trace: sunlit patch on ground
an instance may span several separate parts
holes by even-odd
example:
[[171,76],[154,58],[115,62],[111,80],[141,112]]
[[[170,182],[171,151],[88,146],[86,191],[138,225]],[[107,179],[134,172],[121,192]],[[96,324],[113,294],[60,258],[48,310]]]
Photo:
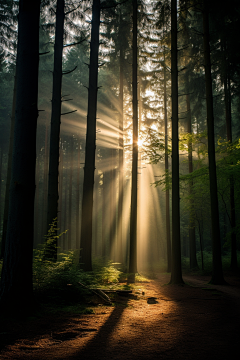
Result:
[[[73,360],[82,359],[86,360],[95,359],[128,360],[147,359],[193,359],[201,360],[205,358],[226,358],[229,346],[236,350],[238,345],[240,316],[237,304],[240,297],[233,296],[234,292],[239,294],[239,281],[231,285],[232,295],[222,288],[220,295],[216,296],[217,288],[210,291],[203,290],[203,283],[207,284],[210,278],[199,279],[192,276],[186,278],[186,282],[191,280],[192,286],[165,285],[170,279],[170,274],[160,274],[157,280],[136,284],[132,293],[129,297],[119,296],[113,298],[114,306],[107,306],[100,304],[94,308],[95,314],[89,315],[71,315],[63,313],[56,317],[50,317],[34,319],[16,326],[10,335],[12,339],[1,353],[1,359],[7,360],[22,359],[60,359]],[[148,298],[156,298],[156,303],[148,305]]]

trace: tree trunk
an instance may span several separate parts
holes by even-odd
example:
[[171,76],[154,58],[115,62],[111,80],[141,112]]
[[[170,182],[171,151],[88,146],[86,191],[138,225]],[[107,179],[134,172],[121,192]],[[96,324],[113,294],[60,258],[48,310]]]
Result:
[[202,231],[200,223],[200,221],[198,221],[198,227],[199,235],[200,249],[201,253],[201,257],[202,271],[204,271],[204,264],[203,249],[203,240]]
[[[223,46],[223,50],[224,60],[223,58],[224,66],[224,88],[225,104],[226,124],[227,136],[227,140],[232,144],[232,129],[231,106],[231,101],[230,84],[230,80],[226,57],[227,49],[225,40]],[[235,230],[236,224],[235,204],[234,185],[234,181],[233,176],[230,176],[230,205],[231,227],[231,266],[232,270],[237,270],[237,251],[236,232],[236,228]]]
[[107,243],[109,232],[108,233],[109,225],[107,218],[108,208],[107,208],[108,188],[107,176],[107,172],[106,169],[103,173],[103,180],[102,199],[102,254],[103,258],[106,258],[107,252]]
[[[190,180],[189,185],[190,204],[189,225],[189,245],[190,265],[190,269],[194,269],[198,268],[198,265],[196,255],[196,241],[195,228],[194,209],[193,188],[193,182],[194,181]],[[186,89],[187,93],[186,97],[187,109],[187,130],[188,134],[192,134],[191,116],[190,99],[190,95],[188,94],[189,90],[189,83],[188,74],[186,77]],[[188,142],[188,156],[189,174],[193,172],[192,151],[192,142],[190,139]]]
[[[123,70],[124,52],[123,47],[121,44],[120,51],[120,75],[119,98],[119,105],[120,109],[119,118],[119,188],[118,211],[118,260],[122,265],[123,263],[123,251],[122,247],[123,239],[123,187]],[[120,27],[121,25],[121,16],[120,18]]]
[[171,92],[172,98],[172,267],[170,284],[179,284],[183,283],[182,277],[181,260],[181,252],[180,229],[180,207],[179,184],[179,150],[178,127],[178,69],[177,46],[177,0],[171,0],[171,84],[172,88]]
[[210,55],[209,32],[208,6],[206,0],[204,0],[203,17],[203,29],[204,51],[205,73],[206,98],[207,108],[207,118],[208,140],[208,149],[209,169],[210,189],[211,211],[212,240],[212,247],[213,265],[211,283],[214,284],[224,284],[223,272],[222,271],[221,248],[220,238],[219,217],[218,197],[217,192],[217,180],[216,171],[215,150],[214,127],[213,102],[212,89],[211,66]]
[[36,247],[39,243],[40,242],[39,235],[39,195],[39,187],[40,163],[39,152],[38,150],[38,155],[36,161],[36,187],[35,204],[35,208],[34,215],[35,213],[34,230],[34,246]]
[[[165,45],[164,47],[164,114],[165,136],[165,165],[166,183],[168,183],[168,173],[169,169],[168,158],[168,128],[167,107],[167,98],[166,79],[166,75],[165,54]],[[167,272],[171,272],[171,244],[170,223],[170,214],[169,197],[169,193],[168,184],[165,196],[166,219],[166,228],[167,250]]]
[[68,174],[69,164],[68,159],[67,148],[66,146],[65,161],[65,169],[64,174],[65,172],[65,179],[64,196],[64,200],[63,219],[63,225],[64,231],[67,230],[67,231],[64,235],[64,239],[63,244],[64,244],[63,248],[66,250],[68,250],[68,241],[67,243],[68,237],[68,231],[69,233],[68,224],[68,213],[67,209],[68,191],[68,183],[69,185],[68,178]]
[[84,270],[87,271],[92,271],[92,261],[91,257],[92,249],[92,230],[93,196],[94,182],[95,160],[96,136],[96,123],[97,101],[98,79],[98,62],[99,40],[100,12],[100,0],[93,0],[92,13],[92,24],[91,35],[90,54],[89,77],[88,102],[87,127],[85,153],[84,178],[83,183],[82,213],[81,230],[81,256],[80,261]]
[[116,159],[116,153],[115,149],[111,148],[110,153],[111,158],[111,162],[110,177],[111,177],[110,184],[110,254],[111,260],[116,261],[116,171],[115,167]]
[[47,225],[47,198],[48,178],[48,170],[49,166],[48,155],[48,129],[47,120],[46,123],[45,136],[44,155],[44,164],[43,173],[44,171],[43,178],[43,205],[42,218],[41,237],[41,241],[43,241],[45,235],[47,235],[47,231],[48,229],[46,225]]
[[135,282],[135,274],[137,271],[137,189],[138,167],[138,114],[137,85],[137,68],[138,64],[137,59],[137,6],[137,0],[132,0],[133,10],[133,53],[132,76],[133,112],[133,134],[132,157],[132,177],[131,200],[130,225],[130,242],[129,265],[129,271],[130,275],[127,282]]
[[[63,227],[63,218],[62,214],[63,206],[63,153],[62,144],[60,140],[60,144],[59,169],[59,195],[58,214],[58,228],[60,229],[59,232],[65,231],[65,229]],[[60,240],[61,246],[59,243],[58,246],[60,246],[62,249],[63,247],[63,239],[61,236]]]
[[0,228],[1,230],[2,222],[2,209],[1,205],[2,201],[1,202],[2,198],[2,164],[3,154],[3,150],[4,149],[0,148],[1,153],[0,158]]
[[76,193],[76,249],[79,249],[80,231],[80,158],[81,152],[80,147],[81,149],[80,141],[80,137],[79,135],[78,144],[78,152],[77,173]]
[[94,230],[94,249],[93,253],[96,258],[98,255],[98,193],[99,177],[97,173],[95,176],[94,197],[94,205],[95,213]]
[[1,306],[5,313],[8,308],[11,312],[22,310],[20,311],[29,310],[33,305],[32,266],[34,228],[34,205],[35,183],[36,143],[36,133],[38,113],[37,103],[38,91],[39,36],[40,1],[20,0],[19,7],[18,27],[17,68],[18,77],[16,95],[16,105],[14,137],[11,180],[10,187],[9,210],[5,252],[2,271],[0,296]]
[[69,187],[68,210],[68,249],[70,250],[73,248],[72,243],[72,186],[73,180],[72,182],[73,174],[73,151],[74,145],[73,147],[74,141],[73,137],[71,137],[70,142],[70,153],[69,155],[70,159],[69,164]]
[[[48,197],[47,220],[47,228],[49,229],[50,225],[58,216],[58,200],[59,196],[58,192],[59,152],[60,130],[61,116],[61,100],[62,78],[62,60],[63,44],[64,22],[64,6],[65,0],[57,0],[56,21],[55,41],[54,50],[54,62],[53,79],[52,102],[51,124],[50,139],[49,165],[48,182]],[[51,253],[55,261],[57,258],[57,238],[52,245]]]
[[1,260],[4,256],[5,246],[7,230],[8,215],[9,207],[9,190],[11,177],[12,161],[13,145],[14,133],[15,117],[16,97],[17,75],[17,68],[16,66],[16,71],[14,79],[13,101],[12,106],[11,122],[10,131],[9,149],[8,154],[7,175],[5,191],[4,209],[3,218],[3,226],[1,244],[1,251],[0,258]]

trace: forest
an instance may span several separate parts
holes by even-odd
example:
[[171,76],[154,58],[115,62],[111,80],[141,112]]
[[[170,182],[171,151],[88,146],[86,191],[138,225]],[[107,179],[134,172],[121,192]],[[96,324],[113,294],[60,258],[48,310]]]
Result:
[[[240,41],[238,37],[240,8],[240,1],[193,0],[0,0],[0,282],[0,315],[8,318],[20,312],[26,316],[43,308],[44,316],[55,307],[65,311],[69,306],[80,314],[98,313],[92,308],[100,302],[103,306],[116,305],[122,295],[125,306],[138,297],[145,301],[146,286],[150,286],[147,304],[157,304],[155,281],[169,285],[168,291],[187,296],[186,287],[200,285],[199,291],[210,286],[221,291],[233,284],[239,290],[240,227]],[[83,352],[84,360],[92,357]]]

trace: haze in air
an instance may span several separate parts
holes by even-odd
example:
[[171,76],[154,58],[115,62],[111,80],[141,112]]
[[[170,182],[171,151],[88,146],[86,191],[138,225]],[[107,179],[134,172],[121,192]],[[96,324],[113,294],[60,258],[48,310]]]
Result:
[[[68,341],[75,341],[76,353],[69,352],[66,358],[91,358],[93,349],[100,348],[99,359],[110,356],[114,359],[122,358],[127,350],[131,359],[142,353],[144,358],[158,358],[171,348],[175,357],[200,359],[206,353],[221,356],[226,350],[218,346],[236,338],[240,330],[234,330],[239,316],[235,303],[239,295],[239,158],[239,46],[236,36],[239,26],[239,5],[237,0],[230,0],[227,7],[217,1],[167,0],[159,1],[115,0],[69,1],[63,0],[21,1],[0,0],[0,200],[0,231],[1,251],[0,314],[2,318],[2,334],[11,334],[9,319],[17,324],[24,320],[23,338],[37,348],[35,358],[46,358],[46,346],[39,342],[38,318],[35,325],[30,325],[27,317],[41,314],[45,328],[57,335],[47,341],[53,346],[59,338],[62,342],[57,358],[63,358]],[[201,329],[220,329],[225,333],[224,324],[217,325],[212,317],[214,310],[205,289],[218,296],[217,316],[228,308],[226,317],[232,320],[231,336],[224,338],[220,335],[212,338],[213,348],[205,341],[196,351],[179,343],[184,320],[190,330],[198,320]],[[0,346],[6,359],[19,353],[24,359],[31,355],[19,347],[20,332],[16,330],[16,340],[9,342],[8,336],[0,341]],[[97,315],[101,321],[90,337],[80,341],[74,323],[83,321],[85,315],[92,327]],[[206,319],[192,319],[191,310],[207,313],[198,299],[206,301],[210,310]],[[149,325],[156,328],[145,344],[135,340],[134,349],[130,350],[130,338],[138,340],[145,335]],[[180,317],[176,324],[177,336],[171,339],[174,324],[161,318],[163,314]],[[117,329],[124,323],[127,328],[126,333],[106,333],[106,323]],[[112,340],[107,348],[98,342],[101,334]],[[66,337],[65,319],[70,319],[72,337]],[[114,350],[118,336],[121,344],[119,355]],[[139,320],[142,325],[131,333],[129,325],[137,326]],[[162,324],[166,326],[166,335],[161,334]],[[184,300],[184,306],[178,305],[178,300]],[[32,336],[27,335],[31,326]]]

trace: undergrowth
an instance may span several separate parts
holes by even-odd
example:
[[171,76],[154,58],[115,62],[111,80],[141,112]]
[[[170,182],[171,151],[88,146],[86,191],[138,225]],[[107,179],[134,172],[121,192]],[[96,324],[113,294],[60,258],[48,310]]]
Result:
[[[76,254],[73,250],[66,253],[60,253],[57,262],[52,262],[47,260],[43,260],[38,254],[36,250],[33,262],[33,282],[35,294],[39,298],[41,303],[53,303],[57,306],[61,306],[63,311],[68,311],[69,305],[73,312],[84,312],[87,310],[82,306],[86,302],[86,298],[92,295],[91,291],[80,284],[82,284],[91,289],[100,287],[104,288],[117,287],[119,284],[119,278],[121,273],[110,261],[104,264],[103,264],[96,260],[93,264],[93,272],[84,272],[76,261]],[[74,305],[79,304],[80,308]],[[75,308],[71,308],[71,306],[75,306]]]
[[57,221],[53,222],[44,244],[39,246],[34,250],[33,259],[33,286],[35,295],[38,301],[46,306],[50,312],[56,312],[60,308],[61,310],[75,312],[87,313],[93,311],[86,306],[86,299],[92,296],[92,292],[87,288],[108,287],[118,286],[121,272],[113,262],[95,259],[93,263],[93,272],[85,272],[80,268],[79,259],[79,251],[72,251],[62,252],[58,251],[58,256],[57,261],[45,254],[49,247],[52,251],[56,238],[58,238],[63,234],[56,235],[57,231],[53,231]]

